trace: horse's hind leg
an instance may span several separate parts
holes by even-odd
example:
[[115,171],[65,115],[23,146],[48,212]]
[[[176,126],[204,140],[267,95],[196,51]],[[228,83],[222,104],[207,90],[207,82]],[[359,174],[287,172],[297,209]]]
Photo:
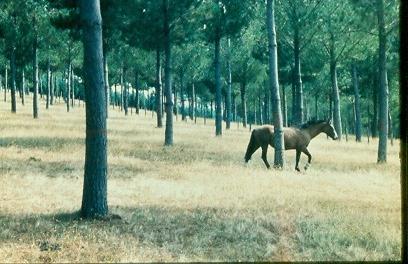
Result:
[[267,153],[268,145],[266,144],[267,145],[263,145],[262,148],[262,158],[265,164],[268,169],[270,168],[270,165],[267,160]]
[[300,172],[300,170],[298,166],[300,158],[301,152],[301,151],[297,149],[296,152],[296,161],[295,170]]
[[307,149],[306,147],[302,152],[308,156],[308,162],[305,166],[304,168],[306,171],[311,164],[312,156],[308,150]]

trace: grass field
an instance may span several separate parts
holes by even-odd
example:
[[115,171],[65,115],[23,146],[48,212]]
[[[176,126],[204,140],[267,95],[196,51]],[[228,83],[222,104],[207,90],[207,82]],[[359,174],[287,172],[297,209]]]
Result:
[[[284,170],[265,170],[259,149],[254,155],[252,160],[246,167],[243,158],[250,135],[249,131],[235,124],[219,138],[214,137],[214,126],[208,121],[206,126],[200,118],[198,123],[175,121],[174,134],[175,144],[172,148],[163,147],[164,129],[155,128],[155,120],[150,113],[125,117],[123,112],[111,109],[108,123],[109,155],[108,203],[112,213],[120,215],[122,220],[100,221],[86,221],[78,219],[77,213],[81,204],[84,157],[84,107],[76,107],[68,114],[63,104],[54,105],[47,111],[41,104],[40,119],[33,121],[30,102],[23,107],[18,103],[17,114],[11,114],[9,102],[0,101],[0,262],[81,262],[238,261],[378,260],[398,260],[400,256],[400,190],[399,141],[389,148],[389,160],[387,165],[376,165],[377,141],[359,143],[327,140],[323,134],[310,143],[309,149],[313,156],[313,163],[307,172],[294,172],[294,151],[286,152],[287,165]],[[269,161],[273,162],[273,151],[269,149]],[[302,155],[301,161],[302,169],[307,159]]]

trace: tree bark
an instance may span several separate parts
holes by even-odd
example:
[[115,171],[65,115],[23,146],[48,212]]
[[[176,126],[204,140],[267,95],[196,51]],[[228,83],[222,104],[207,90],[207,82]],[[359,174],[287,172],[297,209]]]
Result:
[[182,121],[186,121],[186,117],[185,100],[184,82],[184,73],[185,72],[181,71],[180,76],[180,91],[181,109]]
[[286,95],[285,87],[283,85],[282,88],[282,100],[283,116],[283,126],[285,127],[289,126],[288,125],[287,118],[288,120],[287,112]]
[[70,76],[71,80],[70,79],[71,89],[71,108],[74,108],[75,94],[75,89],[74,78],[74,74],[72,64],[71,62],[71,72]]
[[54,103],[54,95],[56,84],[56,76],[51,70],[51,78],[50,76],[51,80],[51,84],[50,99],[50,105],[53,105]]
[[355,120],[355,130],[356,140],[357,142],[361,142],[362,132],[361,111],[360,106],[360,97],[358,81],[356,65],[353,65],[352,72],[353,70],[353,78],[354,96],[354,100]]
[[106,95],[104,86],[103,65],[102,36],[102,24],[100,10],[100,5],[98,0],[82,0],[80,3],[80,15],[82,23],[84,52],[84,79],[86,107],[86,140],[85,163],[84,181],[81,216],[87,218],[94,218],[103,217],[108,214],[107,195],[107,138],[106,115]]
[[163,0],[164,6],[164,34],[165,70],[165,89],[166,103],[165,107],[166,113],[165,144],[166,146],[173,145],[173,103],[172,98],[171,75],[171,41],[170,37],[169,16],[169,5],[168,0]]
[[377,14],[378,22],[379,44],[379,74],[380,78],[379,87],[379,135],[378,156],[377,163],[385,163],[387,160],[387,149],[388,121],[388,85],[386,67],[386,35],[384,17],[384,5],[383,0],[377,0]]
[[109,114],[110,96],[110,92],[109,77],[109,73],[108,62],[107,53],[105,50],[103,60],[104,78],[104,84],[106,103],[105,101],[106,109],[106,115],[108,118]]
[[342,136],[341,116],[340,103],[340,98],[338,85],[337,80],[337,64],[335,56],[335,47],[334,36],[331,32],[330,45],[330,72],[332,88],[333,108],[333,124],[338,136],[338,140],[341,140]]
[[38,118],[38,90],[39,86],[38,81],[38,54],[37,43],[38,45],[37,33],[35,33],[35,36],[33,46],[33,118],[36,119]]
[[217,27],[216,30],[214,46],[215,44],[215,54],[214,58],[215,72],[215,106],[216,110],[215,125],[216,129],[215,133],[217,137],[222,135],[222,108],[221,103],[222,105],[221,82],[221,70],[220,53],[220,49],[221,35],[220,28]]
[[295,81],[295,89],[296,93],[295,100],[296,104],[295,105],[295,124],[298,125],[302,124],[304,120],[303,119],[304,115],[303,110],[304,112],[303,105],[303,86],[301,76],[300,52],[300,34],[299,29],[297,23],[295,23],[294,26],[294,63],[295,75],[294,73]]
[[162,84],[161,69],[160,52],[158,48],[156,51],[156,85],[155,98],[157,121],[157,127],[160,128],[163,126],[162,123],[162,114],[161,91]]
[[8,73],[7,64],[5,67],[5,79],[4,84],[5,82],[4,89],[4,102],[8,101],[7,100],[7,96],[8,82]]
[[123,106],[125,114],[126,117],[128,114],[128,106],[129,98],[128,85],[126,79],[126,68],[123,67],[122,70],[122,75],[123,99]]
[[247,113],[246,96],[246,85],[245,83],[241,83],[240,86],[242,110],[242,117],[243,127],[246,128],[247,122]]
[[[226,97],[226,129],[230,129],[230,125],[232,117],[232,112],[231,114],[232,109],[231,107],[232,87],[232,75],[231,66],[230,57],[229,57],[227,62],[228,74],[227,94]],[[228,51],[230,54],[231,50],[231,42],[229,37],[228,39]]]
[[268,68],[269,82],[269,86],[271,90],[272,100],[273,113],[274,125],[274,137],[273,142],[275,151],[274,166],[282,168],[284,165],[284,140],[283,127],[281,106],[279,88],[278,74],[277,51],[277,47],[275,25],[275,17],[274,13],[275,1],[273,0],[267,0],[267,18],[266,25],[267,23],[268,41],[269,69]]
[[135,73],[135,102],[136,114],[139,114],[140,108],[140,104],[139,100],[140,102],[139,93],[139,74],[137,70]]
[[51,86],[51,75],[50,64],[50,60],[48,57],[47,62],[47,87],[46,104],[46,109],[49,109],[50,102]]
[[25,91],[26,89],[25,84],[26,86],[25,79],[25,75],[24,66],[22,69],[22,80],[21,95],[22,105],[25,105]]
[[16,113],[16,73],[15,54],[15,47],[12,48],[12,49],[10,61],[11,79],[11,111],[12,113]]

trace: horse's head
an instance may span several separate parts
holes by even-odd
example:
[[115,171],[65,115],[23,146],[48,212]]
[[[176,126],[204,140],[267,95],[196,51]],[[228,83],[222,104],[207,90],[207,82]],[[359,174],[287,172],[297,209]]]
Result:
[[328,136],[334,140],[338,139],[338,136],[336,132],[335,128],[334,128],[331,120],[327,120],[323,129],[323,132],[327,134],[327,136]]

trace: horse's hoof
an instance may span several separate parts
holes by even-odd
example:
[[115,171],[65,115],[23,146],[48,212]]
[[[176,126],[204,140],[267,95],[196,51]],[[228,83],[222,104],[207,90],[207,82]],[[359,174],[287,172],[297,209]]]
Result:
[[300,172],[300,169],[299,168],[295,168],[296,171]]
[[304,168],[304,170],[307,170],[309,168],[310,164],[308,163],[307,163]]

